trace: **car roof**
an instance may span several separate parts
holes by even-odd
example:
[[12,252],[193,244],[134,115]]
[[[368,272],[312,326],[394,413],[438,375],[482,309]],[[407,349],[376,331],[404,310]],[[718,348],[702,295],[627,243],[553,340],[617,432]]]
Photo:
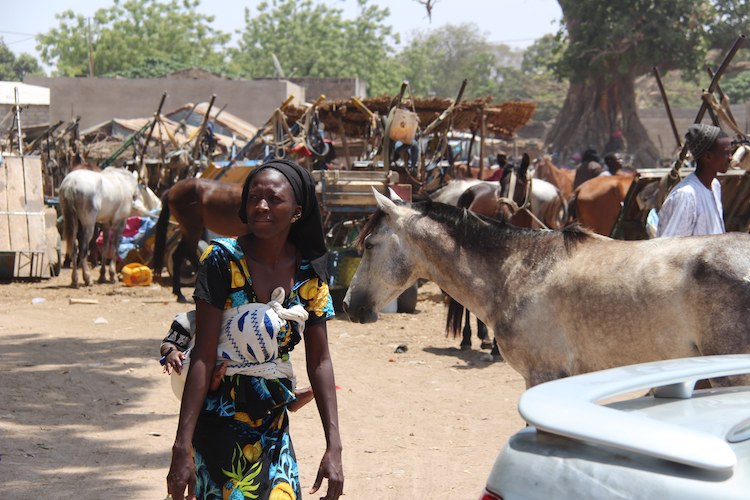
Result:
[[[519,412],[528,423],[543,431],[709,470],[730,470],[737,464],[737,456],[729,440],[740,441],[750,438],[750,390],[729,389],[722,391],[701,391],[693,397],[696,380],[750,373],[750,355],[722,355],[660,361],[610,369],[551,381],[531,388],[524,393],[519,402]],[[600,401],[655,387],[654,398],[643,398],[604,405]],[[655,398],[673,398],[659,402]]]

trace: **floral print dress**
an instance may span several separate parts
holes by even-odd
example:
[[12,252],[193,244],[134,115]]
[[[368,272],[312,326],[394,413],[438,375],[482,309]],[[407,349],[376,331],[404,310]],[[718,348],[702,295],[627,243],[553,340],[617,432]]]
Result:
[[[223,377],[219,389],[208,393],[194,433],[193,442],[196,471],[196,496],[200,499],[300,499],[300,488],[297,464],[289,432],[286,405],[295,399],[291,380],[285,378],[269,379],[240,374]],[[252,286],[252,278],[245,287],[245,277],[249,275],[242,250],[236,239],[220,238],[213,241],[202,256],[194,298],[204,300],[223,310],[258,301]],[[327,283],[319,279],[308,261],[302,260],[295,273],[294,286],[282,305],[287,308],[300,303],[309,313],[308,326],[335,316]],[[292,321],[278,332],[279,356],[286,360],[301,337]]]

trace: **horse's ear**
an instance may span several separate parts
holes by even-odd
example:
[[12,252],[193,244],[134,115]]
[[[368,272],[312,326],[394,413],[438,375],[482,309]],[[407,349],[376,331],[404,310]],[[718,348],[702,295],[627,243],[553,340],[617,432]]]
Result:
[[378,192],[374,187],[371,187],[374,196],[378,207],[381,210],[387,215],[395,215],[398,207],[394,202],[387,197]]
[[530,167],[530,158],[528,154],[524,153],[521,163],[519,167],[519,177],[524,178],[527,176],[529,165]]

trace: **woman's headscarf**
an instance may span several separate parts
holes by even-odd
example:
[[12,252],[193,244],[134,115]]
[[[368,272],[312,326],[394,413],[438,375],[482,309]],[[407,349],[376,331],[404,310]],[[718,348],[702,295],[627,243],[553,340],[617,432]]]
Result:
[[328,258],[322,225],[322,220],[315,190],[315,182],[311,174],[305,169],[296,163],[286,159],[275,159],[261,165],[252,171],[245,180],[242,193],[242,203],[238,215],[243,223],[247,223],[247,212],[246,208],[250,187],[255,176],[265,169],[272,168],[283,174],[290,184],[294,193],[297,204],[302,207],[300,218],[292,225],[288,239],[300,250],[302,257],[310,260],[314,270],[323,281],[328,282]]

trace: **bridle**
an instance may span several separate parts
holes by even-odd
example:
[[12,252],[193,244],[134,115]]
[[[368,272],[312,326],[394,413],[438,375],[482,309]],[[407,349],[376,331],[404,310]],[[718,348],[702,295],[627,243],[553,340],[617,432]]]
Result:
[[538,223],[543,229],[549,229],[539,218],[534,215],[530,208],[531,206],[532,177],[527,169],[526,174],[526,187],[523,201],[520,206],[514,200],[517,181],[517,173],[515,167],[511,167],[509,186],[509,191],[507,196],[502,196],[502,179],[495,192],[496,206],[496,217],[499,213],[500,207],[504,205],[508,206],[512,217],[521,211],[526,211],[532,219]]

